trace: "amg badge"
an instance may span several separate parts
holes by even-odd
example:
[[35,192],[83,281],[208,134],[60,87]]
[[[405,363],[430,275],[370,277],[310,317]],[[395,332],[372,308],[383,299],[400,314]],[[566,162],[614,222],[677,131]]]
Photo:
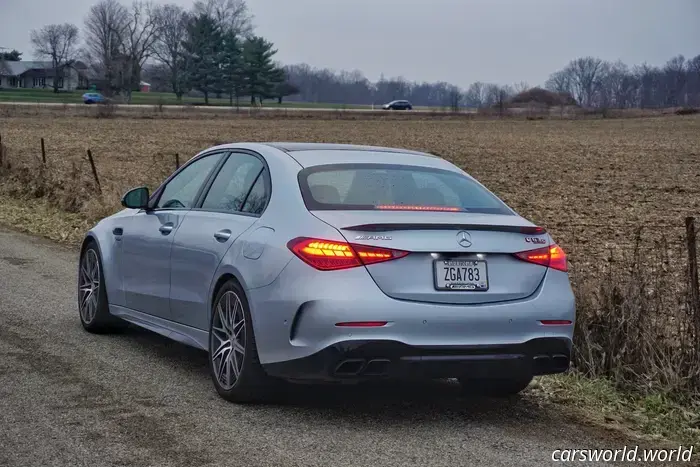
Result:
[[355,237],[355,240],[392,240],[392,236],[382,235],[360,235]]

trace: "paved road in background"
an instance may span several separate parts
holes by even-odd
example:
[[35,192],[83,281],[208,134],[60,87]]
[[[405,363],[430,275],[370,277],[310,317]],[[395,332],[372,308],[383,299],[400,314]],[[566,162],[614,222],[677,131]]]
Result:
[[416,387],[383,386],[352,388],[295,387],[280,404],[261,406],[241,406],[225,402],[215,393],[207,372],[206,354],[141,330],[128,330],[118,335],[94,336],[81,330],[75,303],[76,251],[0,228],[0,466],[242,466],[470,466],[537,466],[550,464],[554,448],[623,448],[594,439],[588,430],[570,425],[550,409],[542,409],[526,398],[510,400],[464,400],[451,383],[437,383]]
[[[315,112],[338,112],[336,111],[365,113],[370,112],[383,112],[399,114],[448,114],[453,113],[448,110],[418,109],[418,108],[408,111],[385,111],[379,106],[373,108],[305,107],[277,107],[273,105],[272,106],[252,108],[246,107],[239,107],[243,113],[249,110],[268,112],[275,112],[284,113],[285,111],[296,112],[300,111]],[[17,106],[54,107],[85,108],[95,107],[95,104],[91,105],[80,103],[42,102],[4,102],[0,101],[0,105]],[[169,110],[195,110],[227,112],[235,111],[235,108],[217,105],[206,106],[198,105],[163,105],[164,109]],[[114,104],[119,109],[152,109],[158,106],[157,102],[150,104]],[[462,110],[461,113],[474,113],[474,110]]]

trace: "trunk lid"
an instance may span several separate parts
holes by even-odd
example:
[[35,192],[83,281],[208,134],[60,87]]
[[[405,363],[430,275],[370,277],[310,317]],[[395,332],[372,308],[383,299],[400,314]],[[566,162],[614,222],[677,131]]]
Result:
[[480,304],[522,299],[534,293],[544,278],[548,268],[518,260],[513,253],[540,248],[550,244],[549,235],[542,229],[517,215],[483,214],[456,212],[350,211],[311,211],[318,218],[338,229],[348,242],[411,252],[403,258],[365,266],[377,286],[387,295],[397,299],[446,304]]

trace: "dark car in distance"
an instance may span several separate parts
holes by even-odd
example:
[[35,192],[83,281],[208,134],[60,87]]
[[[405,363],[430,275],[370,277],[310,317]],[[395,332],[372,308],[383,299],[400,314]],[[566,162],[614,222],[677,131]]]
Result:
[[395,100],[388,103],[383,106],[383,110],[412,110],[412,105],[409,101],[405,100]]

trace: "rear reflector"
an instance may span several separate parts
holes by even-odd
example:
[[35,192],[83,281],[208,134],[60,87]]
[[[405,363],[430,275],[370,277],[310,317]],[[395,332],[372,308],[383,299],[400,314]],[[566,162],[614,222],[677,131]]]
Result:
[[524,261],[540,265],[565,272],[568,272],[567,257],[564,251],[557,244],[553,244],[547,247],[515,253],[514,256]]
[[335,326],[340,327],[380,327],[384,326],[389,322],[385,321],[361,321],[359,322],[346,322],[336,323]]
[[344,269],[388,261],[406,256],[408,252],[390,249],[374,247],[365,245],[351,244],[344,242],[335,241],[304,237],[299,237],[288,242],[287,246],[292,252],[306,263],[319,270],[335,270]]
[[540,320],[540,323],[544,325],[556,325],[554,326],[563,325],[571,325],[573,321],[567,320]]

